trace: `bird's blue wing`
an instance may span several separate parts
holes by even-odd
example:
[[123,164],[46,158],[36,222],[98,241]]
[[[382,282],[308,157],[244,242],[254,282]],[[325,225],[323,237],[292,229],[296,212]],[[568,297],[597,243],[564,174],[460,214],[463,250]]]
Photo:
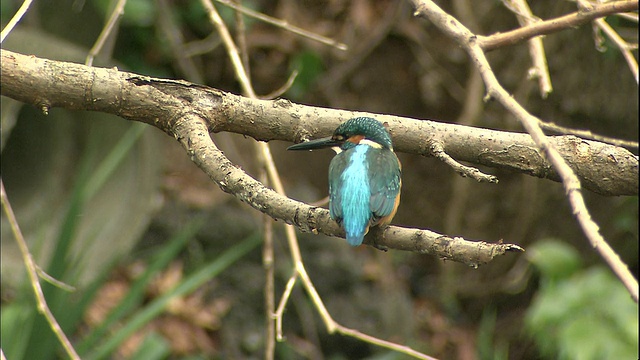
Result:
[[395,213],[396,207],[396,199],[400,193],[401,183],[401,169],[396,155],[393,152],[376,149],[368,152],[369,160],[369,177],[371,193],[370,204],[370,209],[374,216],[376,221],[383,217],[387,217]]
[[343,181],[342,174],[348,164],[348,160],[344,153],[339,153],[331,161],[329,169],[329,188],[330,204],[329,202],[330,217],[334,220],[340,223],[343,217],[342,206],[342,196],[339,189],[343,188]]

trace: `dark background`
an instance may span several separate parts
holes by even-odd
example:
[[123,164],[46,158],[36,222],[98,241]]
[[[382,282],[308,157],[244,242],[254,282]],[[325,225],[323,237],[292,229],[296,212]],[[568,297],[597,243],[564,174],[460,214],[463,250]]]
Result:
[[[303,28],[349,44],[347,53],[249,18],[244,18],[251,79],[258,94],[266,95],[281,87],[294,69],[300,71],[295,83],[282,97],[305,104],[406,116],[508,131],[523,131],[517,121],[495,102],[482,103],[484,88],[463,50],[426,21],[414,17],[408,1],[251,1],[243,4]],[[302,255],[312,279],[333,317],[343,325],[447,359],[499,358],[536,359],[545,354],[535,335],[525,330],[525,315],[547,279],[532,267],[532,252],[504,255],[477,269],[427,256],[393,251],[384,253],[368,247],[350,248],[343,239],[301,233]],[[84,216],[98,213],[100,227],[124,217],[101,242],[104,248],[97,255],[106,266],[116,263],[98,298],[105,300],[110,292],[129,283],[136,265],[143,267],[149,256],[192,219],[204,217],[206,223],[175,261],[186,274],[262,228],[260,214],[221,191],[196,168],[174,140],[149,128],[133,151],[130,166],[116,177],[122,180],[94,211],[87,210]],[[551,239],[575,248],[585,269],[605,263],[589,245],[572,214],[562,184],[489,168],[480,169],[499,178],[499,184],[481,184],[459,176],[438,160],[399,153],[403,166],[402,202],[393,223],[484,241],[517,243],[529,251],[539,242]],[[531,61],[526,43],[496,50],[487,55],[500,82],[531,114],[560,125],[618,138],[638,141],[638,86],[618,49],[607,39],[597,51],[591,24],[546,36],[544,42],[554,92],[542,100],[535,80],[526,79]],[[234,93],[241,93],[227,54],[199,1],[129,1],[115,38],[106,45],[113,58],[99,56],[96,63],[154,76],[189,80]],[[130,125],[121,119],[99,120],[96,114],[53,111],[47,118],[32,108],[22,108],[16,126],[3,125],[2,175],[10,198],[28,208],[38,198],[38,208],[50,209],[25,222],[56,232],[55,218],[79,171],[80,159],[91,136],[115,143]],[[257,248],[197,292],[203,310],[218,316],[215,328],[206,328],[184,316],[161,316],[152,329],[169,339],[172,357],[200,354],[203,358],[261,358],[264,341],[263,269]],[[109,12],[107,1],[35,2],[17,30],[2,47],[46,57],[81,62],[98,35]],[[297,285],[284,317],[285,343],[278,344],[277,358],[401,358],[396,354],[345,336],[328,335],[303,289]],[[635,274],[638,269],[638,197],[605,197],[584,191],[585,200],[603,235]],[[288,195],[308,203],[322,199],[327,193],[327,168],[333,152],[286,152],[287,143],[273,142],[272,149]],[[477,34],[486,35],[519,27],[515,16],[498,1],[456,1],[440,5]],[[212,137],[231,160],[256,177],[259,169],[250,138],[222,133]],[[276,222],[276,302],[292,270],[282,227]],[[572,2],[541,1],[530,4],[534,14],[545,20],[577,10]],[[3,307],[19,298],[19,275],[3,264]],[[631,43],[637,43],[637,24],[613,16],[607,21]],[[232,10],[215,4],[234,34],[237,22]],[[3,25],[20,4],[2,0]],[[180,50],[172,46],[168,34],[181,35],[186,46]],[[79,338],[94,325],[85,320],[73,336]],[[38,248],[43,262],[51,261],[46,245]],[[461,118],[464,108],[477,103],[480,109]],[[182,67],[176,59],[188,53],[193,54]],[[76,256],[91,258],[89,246]],[[122,347],[118,356],[127,357],[132,350]],[[3,256],[9,252],[5,238],[3,228]],[[206,307],[218,303],[218,312]],[[25,218],[36,211],[24,210]]]

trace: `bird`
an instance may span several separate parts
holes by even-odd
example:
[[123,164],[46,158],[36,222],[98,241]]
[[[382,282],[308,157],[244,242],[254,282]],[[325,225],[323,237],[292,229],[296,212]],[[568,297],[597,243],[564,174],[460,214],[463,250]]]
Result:
[[392,139],[386,127],[376,119],[369,117],[354,117],[338,126],[331,137],[313,140],[290,146],[286,150],[311,150],[332,147],[337,153],[331,161],[329,168],[329,205],[330,217],[344,228],[347,242],[352,246],[360,246],[371,226],[385,226],[389,224],[396,213],[400,201],[401,185],[401,164],[393,150]]

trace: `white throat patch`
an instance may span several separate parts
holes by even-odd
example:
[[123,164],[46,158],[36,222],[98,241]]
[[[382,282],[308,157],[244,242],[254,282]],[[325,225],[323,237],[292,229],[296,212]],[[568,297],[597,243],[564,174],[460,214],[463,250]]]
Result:
[[382,149],[383,147],[383,146],[373,141],[367,139],[363,139],[361,140],[360,140],[359,144],[369,145],[370,146],[377,149]]

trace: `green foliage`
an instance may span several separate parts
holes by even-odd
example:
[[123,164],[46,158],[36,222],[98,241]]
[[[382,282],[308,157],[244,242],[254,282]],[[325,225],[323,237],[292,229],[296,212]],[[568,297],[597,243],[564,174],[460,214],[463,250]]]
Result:
[[150,360],[163,359],[167,358],[171,351],[170,346],[164,338],[160,335],[154,332],[150,332],[145,338],[143,342],[140,346],[136,352],[131,358],[131,360]]
[[[214,2],[214,5],[219,13],[225,24],[230,27],[235,28],[237,25],[236,17],[238,14],[238,12],[230,7]],[[261,10],[260,6],[261,4],[255,1],[244,1],[240,4],[245,8],[259,12]],[[242,15],[243,17],[244,24],[247,30],[251,29],[252,25],[257,21],[253,17]]]
[[477,342],[477,346],[476,348],[478,359],[487,360],[497,360],[508,359],[508,344],[502,340],[494,344],[494,335],[496,328],[497,315],[495,309],[487,309],[483,313],[478,331]]
[[[594,359],[638,359],[638,308],[620,281],[612,275],[609,269],[599,266],[580,271],[576,266],[580,261],[578,253],[567,245],[554,241],[546,241],[537,245],[532,249],[537,253],[533,258],[533,263],[541,272],[543,283],[526,315],[526,329],[536,342],[543,355],[549,358],[589,360]],[[559,259],[565,259],[563,264]]]
[[527,251],[527,256],[529,260],[541,273],[542,282],[554,282],[561,279],[565,279],[579,270],[583,266],[578,252],[574,248],[567,244],[558,240],[551,239],[538,242]]
[[84,358],[89,359],[99,359],[108,358],[111,353],[116,350],[119,345],[137,330],[155,318],[162,314],[169,302],[175,297],[185,295],[195,290],[206,282],[210,280],[229,267],[247,253],[258,245],[260,241],[260,235],[254,235],[235,246],[200,268],[194,273],[184,279],[172,290],[155,299],[144,307],[140,309],[115,333],[104,341],[97,349],[94,349]]
[[[122,20],[125,25],[146,26],[151,26],[157,18],[157,13],[156,15],[157,8],[153,0],[128,0],[125,5],[124,12]],[[103,14],[106,22],[112,14],[114,4],[115,6],[116,1],[106,0],[100,0],[95,2],[97,7]]]
[[35,301],[16,301],[2,306],[0,328],[2,336],[0,339],[2,343],[2,348],[5,353],[12,356],[11,358],[18,359],[23,359],[28,345],[28,337],[24,336],[19,336],[19,334],[27,334],[31,332],[35,310]]
[[15,13],[17,9],[16,4],[13,3],[15,2],[5,1],[1,1],[0,4],[0,20],[2,24],[3,29]]
[[[87,274],[89,264],[82,260],[92,255],[84,251],[79,256],[74,250],[79,241],[89,241],[95,238],[92,234],[100,231],[100,223],[88,231],[89,236],[82,236],[80,230],[92,210],[92,206],[98,199],[105,200],[100,195],[115,177],[119,176],[122,165],[131,154],[146,128],[144,124],[133,124],[105,154],[99,153],[104,147],[105,132],[93,133],[80,153],[79,165],[74,173],[73,188],[66,199],[60,227],[53,239],[53,261],[44,269],[48,274],[65,283],[77,286],[77,291],[70,292],[40,280],[48,305],[57,321],[83,358],[108,358],[129,335],[162,313],[169,300],[173,297],[187,294],[230,266],[259,243],[259,237],[255,236],[202,263],[179,283],[176,288],[147,304],[143,304],[145,290],[152,279],[178,257],[181,251],[202,225],[203,221],[195,221],[184,226],[181,232],[154,251],[143,274],[132,284],[127,294],[111,312],[101,325],[79,339],[78,331],[83,316],[94,299],[107,280],[112,268],[121,257],[121,253],[104,251],[99,255],[106,258],[109,265],[94,273],[83,286],[79,279]],[[42,315],[38,312],[32,289],[25,280],[16,285],[11,301],[2,303],[0,346],[9,359],[35,359],[44,360],[64,357],[60,344]],[[155,337],[148,337],[139,353],[141,359],[163,358],[166,352]],[[102,223],[110,221],[107,217],[112,213],[101,213]],[[35,246],[31,250],[38,259],[37,250]],[[121,188],[122,194],[127,193]]]
[[[637,238],[637,226],[639,202],[638,197],[629,197],[625,198],[622,198],[615,211],[613,218],[614,229],[617,231],[630,233],[635,238]],[[633,252],[637,254],[637,251]],[[637,241],[635,243],[637,246]]]
[[202,225],[202,221],[196,221],[184,227],[182,231],[169,241],[163,247],[159,248],[151,258],[148,266],[132,285],[127,294],[107,317],[100,327],[96,328],[84,338],[81,344],[77,347],[77,351],[81,354],[88,352],[96,346],[97,342],[105,336],[110,328],[117,322],[132,314],[134,310],[142,304],[145,290],[150,281],[166,267],[171,261],[177,257],[180,251],[195,234],[195,233]]
[[[101,326],[92,330],[76,348],[84,359],[98,359],[109,358],[122,342],[150,321],[161,315],[171,299],[188,294],[225,270],[259,244],[260,236],[256,234],[204,264],[193,273],[185,278],[173,289],[143,306],[142,302],[145,289],[151,280],[175,258],[202,225],[201,220],[185,226],[182,232],[158,249],[151,259],[148,267],[132,286],[129,292],[111,312]],[[33,301],[10,303],[2,307],[2,348],[11,359],[54,359],[54,349],[57,341],[48,326],[41,318]],[[49,306],[54,309],[56,318],[63,326],[67,335],[74,334],[80,319],[87,309],[89,301],[71,301],[67,293],[57,288],[48,298]],[[146,359],[165,358],[169,351],[168,345],[158,334],[145,337],[144,343],[133,358]],[[105,281],[107,277],[102,277],[81,297],[87,300],[93,299],[98,289]],[[31,297],[30,288],[24,287],[21,297]],[[61,306],[58,299],[63,296],[65,300]],[[29,351],[33,346],[39,349]]]
[[[81,160],[74,187],[70,195],[60,229],[55,239],[53,259],[45,271],[54,278],[68,284],[77,284],[87,268],[81,264],[81,258],[74,255],[74,247],[78,240],[77,233],[84,219],[82,215],[90,201],[115,173],[144,131],[144,126],[134,124],[120,139],[102,161],[97,161],[100,142],[98,136],[91,137]],[[16,303],[3,305],[3,313],[8,306],[7,318],[2,317],[2,327],[8,329],[20,329],[24,330],[3,332],[2,347],[10,359],[49,359],[54,355],[57,347],[57,340],[44,318],[37,311],[31,287],[24,283],[17,289],[16,304],[28,299],[31,306],[12,307]],[[76,293],[71,293],[41,281],[43,292],[49,306],[57,321],[66,334],[71,334],[80,321],[86,307],[97,290],[97,286],[91,286]],[[103,278],[98,274],[97,279]],[[112,263],[115,258],[110,258]]]
[[300,100],[309,90],[324,71],[324,66],[321,58],[317,53],[310,51],[305,51],[298,54],[292,59],[291,66],[292,71],[298,71],[298,75],[292,85],[286,93],[286,97],[287,97],[293,100]]

